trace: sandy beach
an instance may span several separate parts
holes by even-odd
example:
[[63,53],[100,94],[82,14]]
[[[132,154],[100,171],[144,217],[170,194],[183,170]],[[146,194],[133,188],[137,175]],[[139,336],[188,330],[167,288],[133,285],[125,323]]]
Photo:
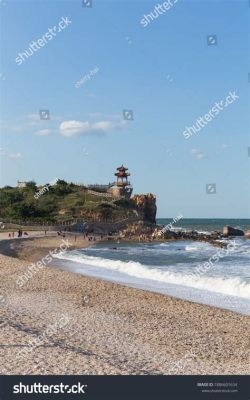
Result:
[[[26,239],[0,240],[0,270],[1,280],[0,325],[1,331],[0,340],[1,374],[144,374],[249,374],[249,317],[212,307],[175,299],[167,296],[130,288],[120,285],[53,268],[53,260],[33,273],[27,278],[28,269],[32,262],[37,262],[61,245],[62,237],[51,236]],[[92,243],[82,238],[71,236],[72,249],[85,247]],[[26,279],[22,287],[18,282],[25,273]]]

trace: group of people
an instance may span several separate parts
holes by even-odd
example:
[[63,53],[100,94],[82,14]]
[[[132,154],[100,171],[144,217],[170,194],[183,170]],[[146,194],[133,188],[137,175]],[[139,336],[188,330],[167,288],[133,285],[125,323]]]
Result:
[[[24,236],[28,236],[28,233],[26,232],[23,233],[23,232],[20,228],[17,232],[17,237],[19,238],[23,236],[24,234]],[[10,232],[8,236],[10,238],[15,238],[15,232]]]

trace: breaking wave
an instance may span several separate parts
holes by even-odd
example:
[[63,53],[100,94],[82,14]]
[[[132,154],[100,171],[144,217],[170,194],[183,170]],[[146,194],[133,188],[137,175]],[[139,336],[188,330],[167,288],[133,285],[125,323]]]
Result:
[[[84,272],[84,265],[114,271],[134,277],[152,281],[156,281],[162,283],[180,285],[203,290],[219,293],[224,295],[235,296],[243,298],[250,299],[250,284],[239,277],[233,277],[211,276],[204,275],[196,276],[189,273],[188,274],[169,271],[161,267],[153,266],[147,266],[139,262],[131,261],[127,261],[113,260],[99,257],[89,256],[75,250],[74,253],[66,253],[53,256],[57,258],[71,261],[82,264],[82,272]],[[192,250],[196,250],[193,247]]]

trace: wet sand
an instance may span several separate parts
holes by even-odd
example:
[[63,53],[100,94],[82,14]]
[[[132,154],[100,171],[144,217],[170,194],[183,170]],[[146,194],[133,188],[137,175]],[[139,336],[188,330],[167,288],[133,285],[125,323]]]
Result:
[[[0,241],[0,308],[0,342],[1,374],[198,374],[248,374],[250,370],[249,361],[249,317],[209,306],[201,305],[92,278],[53,268],[53,261],[28,274],[30,263],[40,260],[62,243],[62,238],[57,236],[28,239],[5,240]],[[88,246],[91,242],[78,237],[75,243],[72,235],[72,248],[80,248]],[[23,284],[18,283],[24,274]]]

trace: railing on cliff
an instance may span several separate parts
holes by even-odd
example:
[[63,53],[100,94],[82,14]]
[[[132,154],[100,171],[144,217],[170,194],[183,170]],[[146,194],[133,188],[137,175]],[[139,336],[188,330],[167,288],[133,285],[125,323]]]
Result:
[[112,198],[114,197],[111,193],[99,192],[92,190],[88,189],[87,192],[89,194],[90,194],[100,197]]
[[142,220],[142,218],[140,217],[129,217],[118,220],[114,219],[108,219],[104,221],[98,221],[97,219],[89,218],[85,218],[87,217],[83,218],[75,218],[62,221],[58,221],[53,223],[45,222],[37,222],[16,220],[6,219],[2,219],[2,225],[14,225],[17,227],[25,226],[28,227],[39,227],[54,228],[62,226],[66,227],[67,226],[71,226],[77,224],[91,223],[107,225],[108,224],[113,224],[130,223]]

